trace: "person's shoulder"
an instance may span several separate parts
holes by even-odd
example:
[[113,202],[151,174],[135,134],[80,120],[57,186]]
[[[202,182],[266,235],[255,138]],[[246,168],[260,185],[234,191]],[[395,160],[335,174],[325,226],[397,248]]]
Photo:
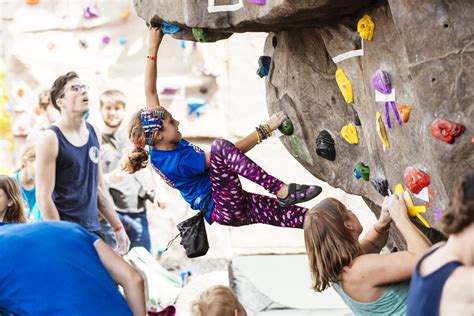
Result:
[[43,146],[53,146],[58,144],[58,137],[57,133],[53,130],[49,128],[42,132],[40,137],[38,143]]

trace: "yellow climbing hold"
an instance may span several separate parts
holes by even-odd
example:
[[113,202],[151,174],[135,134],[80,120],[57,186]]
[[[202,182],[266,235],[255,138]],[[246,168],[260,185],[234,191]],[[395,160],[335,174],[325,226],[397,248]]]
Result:
[[335,73],[336,81],[342,94],[344,98],[346,103],[351,104],[349,103],[353,103],[353,95],[352,86],[349,80],[344,72],[341,68],[338,68]]
[[370,16],[366,15],[365,15],[358,21],[357,28],[357,29],[361,38],[370,41],[372,40],[375,27],[375,25]]
[[424,206],[415,206],[413,202],[412,198],[409,192],[405,190],[404,191],[403,185],[399,183],[395,187],[395,194],[397,194],[402,193],[404,198],[405,204],[407,208],[408,214],[411,217],[417,217],[427,228],[431,228],[428,222],[422,217],[420,213],[425,213],[426,211],[426,207]]
[[340,133],[343,138],[350,144],[358,144],[358,137],[356,127],[353,123],[351,123],[346,125],[341,129]]
[[382,120],[380,112],[376,112],[376,127],[377,133],[385,149],[386,148],[390,148],[390,144],[388,140],[384,125],[383,121]]

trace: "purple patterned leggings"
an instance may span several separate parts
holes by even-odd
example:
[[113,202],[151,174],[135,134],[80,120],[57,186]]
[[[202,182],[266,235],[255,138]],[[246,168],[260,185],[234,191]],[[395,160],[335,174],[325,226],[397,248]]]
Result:
[[242,176],[260,185],[274,195],[280,190],[284,183],[270,175],[244,154],[232,143],[223,139],[216,139],[213,143],[211,148],[210,169],[210,177],[214,202],[214,207],[211,214],[211,219],[220,224],[230,226],[239,226],[260,223],[283,227],[302,228],[305,214],[308,209],[294,205],[287,207],[281,207],[277,199],[266,196],[243,191],[238,175]]

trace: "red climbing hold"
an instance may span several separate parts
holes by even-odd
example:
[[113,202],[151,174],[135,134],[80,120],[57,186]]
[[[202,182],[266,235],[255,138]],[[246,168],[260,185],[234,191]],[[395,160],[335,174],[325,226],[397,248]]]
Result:
[[410,191],[416,194],[420,193],[421,190],[426,187],[430,184],[430,177],[425,173],[421,171],[414,167],[407,167],[405,170],[404,174],[405,182],[406,187],[408,187]]
[[440,119],[437,119],[432,122],[431,127],[431,134],[436,138],[447,143],[452,144],[454,143],[456,137],[463,133],[465,129],[464,125],[452,121]]

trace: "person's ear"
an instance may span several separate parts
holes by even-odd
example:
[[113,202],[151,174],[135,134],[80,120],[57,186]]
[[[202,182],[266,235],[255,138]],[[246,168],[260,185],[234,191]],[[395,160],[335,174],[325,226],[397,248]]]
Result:
[[61,98],[56,99],[56,103],[58,107],[60,107],[64,104],[64,100],[61,96]]
[[344,221],[344,225],[346,228],[347,229],[350,231],[352,231],[354,228],[353,223],[349,221]]
[[161,141],[163,138],[163,136],[161,132],[157,131],[158,132],[155,132],[154,138],[159,141]]

